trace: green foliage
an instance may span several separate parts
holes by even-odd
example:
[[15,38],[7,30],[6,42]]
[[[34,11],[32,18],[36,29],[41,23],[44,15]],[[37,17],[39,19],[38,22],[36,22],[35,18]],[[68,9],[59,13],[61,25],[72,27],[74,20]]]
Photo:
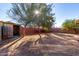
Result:
[[[53,18],[54,14],[53,12],[52,14],[52,10],[53,6],[52,8],[53,4],[48,4],[48,5],[44,3],[37,3],[39,4],[33,3],[17,3],[19,4],[16,3],[14,4],[12,4],[12,8],[9,10],[8,15],[12,18],[16,20],[20,23],[24,25],[25,27],[28,26],[34,27],[32,26],[37,27],[42,27],[44,29],[45,28],[50,29],[53,24],[54,26],[54,16]],[[39,15],[35,15],[34,12],[35,10],[39,10],[40,14]]]
[[73,19],[69,19],[67,20],[62,24],[63,28],[63,29],[67,30],[74,29],[79,27],[79,25],[76,24],[74,19],[72,20]]

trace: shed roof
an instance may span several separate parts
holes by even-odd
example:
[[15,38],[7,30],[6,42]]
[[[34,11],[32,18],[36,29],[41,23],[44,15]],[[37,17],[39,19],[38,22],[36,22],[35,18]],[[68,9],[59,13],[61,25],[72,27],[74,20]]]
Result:
[[5,22],[4,21],[0,21],[2,23],[7,24],[18,25],[20,25],[9,21]]

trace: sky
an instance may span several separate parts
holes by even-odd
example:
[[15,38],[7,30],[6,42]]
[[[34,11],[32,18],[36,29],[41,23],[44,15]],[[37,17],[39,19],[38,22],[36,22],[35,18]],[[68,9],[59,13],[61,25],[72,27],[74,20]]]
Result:
[[10,21],[11,20],[10,17],[8,17],[7,13],[10,8],[12,7],[11,4],[5,3],[7,4],[3,3],[0,3],[0,21]]
[[55,12],[56,22],[56,26],[59,27],[61,26],[63,22],[67,19],[79,19],[79,4],[75,3],[71,4],[73,3],[67,4],[69,3],[57,3],[59,4],[55,4]]
[[[68,4],[69,3],[58,3],[53,5],[55,5],[54,9],[55,11],[55,19],[56,17],[55,22],[55,26],[57,27],[61,27],[62,23],[67,19],[79,19],[79,4],[75,3],[76,4],[72,3]],[[7,4],[3,3],[0,3],[0,21],[11,21],[12,19],[8,17],[7,12],[12,6],[10,5],[12,4],[5,3]]]

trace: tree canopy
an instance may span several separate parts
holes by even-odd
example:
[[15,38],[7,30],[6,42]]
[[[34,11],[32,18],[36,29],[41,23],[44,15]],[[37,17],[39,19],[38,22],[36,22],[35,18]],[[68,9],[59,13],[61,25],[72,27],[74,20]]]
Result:
[[74,20],[69,19],[65,21],[62,25],[64,29],[68,29],[67,30],[72,28],[75,27],[75,23]]
[[[8,12],[8,15],[12,18],[16,20],[20,23],[26,27],[27,26],[38,27],[42,27],[43,29],[46,28],[44,29],[49,29],[53,26],[51,25],[54,25],[54,20],[55,22],[54,17],[55,12],[54,14],[52,8],[53,10],[53,4],[37,3],[14,3],[13,2],[12,7]],[[35,10],[39,11],[39,14],[35,14]]]
[[79,24],[76,24],[76,20],[74,19],[67,19],[62,25],[64,30],[70,30],[71,32],[71,30],[75,31],[76,34],[77,32],[78,27],[79,29]]

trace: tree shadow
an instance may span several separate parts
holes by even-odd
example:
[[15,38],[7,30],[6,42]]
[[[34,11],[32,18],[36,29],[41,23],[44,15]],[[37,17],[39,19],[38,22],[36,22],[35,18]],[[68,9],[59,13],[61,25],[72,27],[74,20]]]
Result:
[[[65,42],[64,38],[62,39],[61,38],[55,37],[53,35],[50,34],[45,34],[45,36],[37,39],[37,41],[36,41],[38,43],[34,44],[35,43],[35,41],[27,41],[27,42],[24,42],[20,45],[20,47],[17,48],[17,50],[15,52],[18,51],[17,53],[14,54],[15,56],[44,56],[45,55],[46,56],[47,55],[47,56],[50,55],[50,56],[69,56],[69,55],[75,55],[75,54],[72,54],[73,51],[75,51],[75,49],[72,50],[73,50],[68,52],[68,51],[65,50],[68,50],[66,49],[67,47],[64,47],[65,46],[65,43],[64,43]],[[72,48],[68,47],[68,49],[72,49]],[[33,38],[32,38],[33,39]],[[62,51],[63,50],[63,51]],[[65,53],[66,52],[66,53]],[[75,52],[74,52],[75,53]],[[77,54],[78,54],[78,53]]]
[[67,36],[68,37],[62,37],[66,35],[61,34],[57,34],[51,33],[53,34],[47,33],[44,35],[46,36],[38,39],[37,40],[35,43],[36,46],[37,42],[39,44],[45,44],[58,45],[71,45],[76,43],[78,41],[74,39],[76,38],[72,39],[74,37],[70,37],[71,36],[73,35],[69,35],[69,37]]
[[55,33],[53,34],[58,35],[64,37],[73,37],[73,34],[71,35],[72,34],[62,33],[63,34],[59,33]]
[[33,41],[30,41],[30,40],[26,42],[22,42],[19,46],[19,47],[16,48],[17,52],[16,51],[12,54],[9,55],[16,55],[14,56],[18,55],[22,56],[27,55],[30,53],[29,50],[29,48],[33,45]]
[[[24,37],[16,37],[18,38],[14,38],[12,39],[11,37],[12,40],[8,42],[4,41],[2,42],[2,48],[1,46],[0,51],[0,55],[1,55],[5,56],[3,55],[7,56],[9,51],[9,49],[13,44],[17,42]],[[3,42],[7,42],[4,44],[3,43]]]
[[62,40],[57,37],[55,37],[49,34],[45,34],[45,37],[39,38],[35,41],[35,45],[38,44],[46,44],[59,45],[64,45],[66,43],[62,42],[65,40]]

